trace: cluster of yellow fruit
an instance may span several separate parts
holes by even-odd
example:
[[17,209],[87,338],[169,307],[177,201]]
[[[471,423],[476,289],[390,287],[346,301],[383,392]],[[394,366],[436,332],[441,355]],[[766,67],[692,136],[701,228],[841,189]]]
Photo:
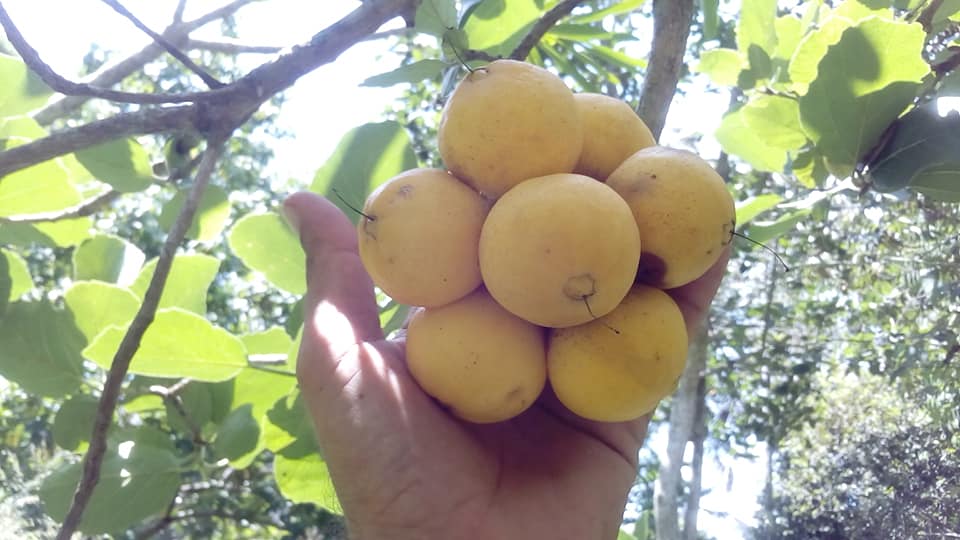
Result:
[[499,60],[468,74],[446,101],[439,132],[439,152],[448,170],[422,168],[406,171],[379,187],[366,201],[358,229],[360,257],[376,285],[399,302],[418,307],[408,322],[406,348],[409,371],[422,389],[464,420],[481,423],[509,420],[534,404],[548,381],[559,401],[579,416],[598,421],[628,421],[648,413],[674,389],[686,361],[687,333],[681,311],[664,289],[676,288],[699,277],[716,261],[731,238],[735,216],[734,203],[721,178],[707,162],[690,152],[658,146],[648,127],[625,102],[608,96],[572,92],[559,77],[540,67],[519,61]]

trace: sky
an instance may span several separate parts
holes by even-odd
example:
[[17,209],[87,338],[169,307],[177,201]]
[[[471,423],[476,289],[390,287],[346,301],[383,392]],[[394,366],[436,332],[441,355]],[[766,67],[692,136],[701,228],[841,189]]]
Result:
[[[384,42],[365,42],[354,46],[337,60],[303,77],[286,95],[286,101],[275,120],[278,126],[294,135],[277,143],[270,173],[282,179],[293,178],[305,187],[344,134],[353,127],[381,120],[384,108],[398,97],[401,87],[383,89],[358,86],[367,77],[397,68],[400,58],[384,53]],[[99,0],[4,0],[4,5],[21,31],[48,64],[65,77],[75,79],[90,43],[95,42],[105,49],[115,50],[120,58],[147,45],[150,39]],[[708,454],[704,466],[702,510],[699,517],[700,529],[719,540],[742,539],[740,523],[752,523],[765,468],[762,458],[755,462]],[[360,5],[357,1],[335,0],[271,0],[245,6],[238,14],[238,32],[242,43],[288,47],[305,40]],[[709,160],[719,155],[719,147],[711,135],[728,103],[727,93],[692,92],[686,97],[678,96],[671,107],[661,144],[684,146],[691,125],[707,135],[697,147]],[[124,5],[152,28],[159,31],[170,22],[176,0],[124,0]],[[190,19],[222,5],[229,0],[189,0],[186,18]],[[662,454],[666,445],[665,429],[648,436],[649,447]],[[269,58],[262,55],[244,55],[244,61],[251,69]],[[218,38],[216,24],[194,34],[194,38]],[[634,54],[645,54],[646,43],[640,41]],[[731,517],[716,517],[718,512],[728,513]],[[689,480],[689,466],[683,472]],[[732,483],[728,474],[733,469]]]

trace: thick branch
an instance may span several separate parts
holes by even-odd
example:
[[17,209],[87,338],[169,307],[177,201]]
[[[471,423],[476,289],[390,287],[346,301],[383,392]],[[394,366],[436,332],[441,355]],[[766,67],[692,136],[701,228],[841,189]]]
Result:
[[157,43],[163,47],[166,52],[175,58],[183,65],[192,72],[201,78],[207,86],[211,89],[221,88],[225,85],[207,72],[202,68],[191,60],[188,56],[167,40],[161,35],[155,32],[141,21],[131,12],[116,0],[101,0],[130,21],[139,29],[150,37]]
[[[108,88],[115,85],[161,55],[164,50],[156,43],[151,43],[136,53],[114,64],[107,65],[84,82],[93,87]],[[171,26],[163,33],[167,40],[173,44],[181,46],[191,32],[207,24],[232,14],[245,5],[257,0],[235,0],[192,21]],[[42,125],[48,125],[58,118],[62,118],[82,106],[92,96],[65,96],[47,106],[34,115],[34,119]]]
[[53,212],[48,212],[36,214],[30,214],[22,216],[0,217],[0,224],[5,223],[38,223],[51,222],[88,216],[92,215],[100,209],[118,198],[122,194],[111,189],[98,196],[73,207]]
[[119,114],[104,120],[94,122],[52,134],[46,137],[0,152],[0,183],[4,175],[47,160],[108,141],[129,136],[151,134],[192,129],[194,122],[195,108],[185,105],[155,109]]
[[553,8],[546,13],[531,29],[521,42],[510,54],[510,58],[517,60],[524,60],[542,38],[544,34],[552,28],[559,20],[568,15],[585,0],[563,0]]
[[99,403],[89,446],[83,464],[81,479],[72,503],[57,537],[58,540],[69,540],[79,523],[100,476],[100,470],[107,448],[107,432],[113,418],[122,385],[132,359],[139,348],[142,337],[154,319],[164,287],[178,247],[183,240],[196,212],[200,199],[222,154],[225,140],[209,140],[197,173],[194,185],[162,247],[153,276],[144,295],[143,301],[114,356]]
[[280,52],[284,48],[277,46],[265,46],[249,45],[237,42],[229,41],[211,41],[191,39],[187,41],[185,48],[191,50],[203,50],[213,52],[228,54],[241,54],[245,53],[264,54],[275,54]]
[[653,10],[654,24],[654,36],[646,74],[644,79],[638,113],[658,140],[663,129],[668,111],[679,81],[687,40],[694,11],[694,0],[654,0]]

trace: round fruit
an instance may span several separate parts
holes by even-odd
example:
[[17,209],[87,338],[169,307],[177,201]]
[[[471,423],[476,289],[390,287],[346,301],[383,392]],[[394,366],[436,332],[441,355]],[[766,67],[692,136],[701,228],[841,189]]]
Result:
[[546,381],[545,338],[543,330],[507,312],[481,288],[461,300],[438,308],[427,308],[416,311],[409,321],[406,345],[407,363],[411,374],[425,392],[450,408],[451,412],[462,419],[477,423],[489,423],[507,420],[526,410],[538,397]]
[[552,330],[548,344],[548,376],[552,387],[559,400],[570,410],[580,416],[596,421],[613,422],[633,420],[651,412],[663,398],[673,392],[685,366],[688,342],[685,324],[678,306],[665,292],[649,286],[637,285],[614,311],[598,320],[576,327]]
[[731,241],[735,226],[735,204],[722,178],[706,161],[689,151],[656,146],[643,149],[633,154],[610,175],[606,183],[620,194],[630,206],[639,228],[643,249],[639,265],[638,280],[664,289],[681,286],[699,277],[717,261],[724,246]]
[[446,166],[456,176],[490,197],[498,197],[523,180],[548,174],[572,171],[582,150],[583,134],[572,91],[556,76],[543,68],[515,60],[497,60],[484,67],[476,69],[462,80],[450,96],[444,108],[438,134],[439,151]]
[[574,172],[602,180],[606,179],[623,161],[638,150],[656,145],[655,138],[647,126],[629,105],[620,99],[596,93],[579,93],[574,96],[583,127],[584,141],[583,148]]
[[364,266],[377,286],[400,303],[421,306],[439,306],[461,298],[481,285],[478,257],[479,236],[489,204],[477,193],[446,172],[438,169],[413,169],[402,173],[376,189],[367,199],[358,227],[359,252]]
[[491,209],[482,229],[479,247],[480,266],[484,282],[491,295],[509,311],[540,326],[565,327],[583,323],[612,311],[628,292],[635,278],[641,246],[636,224],[625,201],[607,185],[582,175],[566,173],[543,176],[522,182],[499,199]]

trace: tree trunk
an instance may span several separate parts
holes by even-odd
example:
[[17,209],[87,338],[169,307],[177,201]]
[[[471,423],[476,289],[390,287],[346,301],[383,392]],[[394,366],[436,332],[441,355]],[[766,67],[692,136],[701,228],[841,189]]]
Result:
[[660,468],[654,499],[657,540],[681,540],[678,503],[682,480],[681,472],[686,444],[693,437],[696,417],[699,384],[702,374],[705,369],[708,348],[707,330],[705,325],[692,341],[688,354],[687,363],[671,403],[667,449]]
[[702,370],[698,381],[695,416],[692,439],[694,444],[694,452],[692,462],[692,476],[688,496],[684,522],[684,540],[696,540],[698,536],[697,519],[700,501],[702,484],[702,471],[704,452],[704,443],[707,435],[706,412],[706,383],[704,371]]

